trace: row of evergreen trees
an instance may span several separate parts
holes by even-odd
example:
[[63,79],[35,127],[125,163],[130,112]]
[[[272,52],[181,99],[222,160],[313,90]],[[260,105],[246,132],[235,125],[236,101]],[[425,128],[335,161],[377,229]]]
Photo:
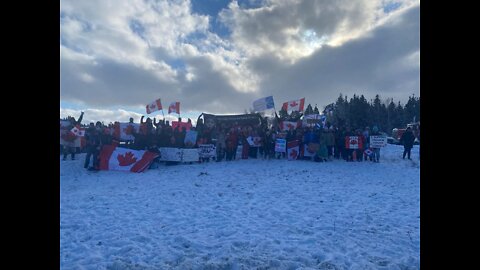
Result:
[[[355,129],[359,128],[363,129],[368,126],[371,127],[375,125],[381,130],[390,135],[393,128],[405,128],[408,123],[420,121],[420,97],[410,96],[406,104],[403,106],[399,100],[396,104],[391,97],[384,102],[380,100],[380,96],[377,94],[373,100],[367,101],[363,95],[358,96],[355,94],[348,101],[348,97],[340,94],[335,103],[326,107],[333,108],[332,114],[326,112],[327,121],[338,126],[349,126]],[[314,108],[309,104],[305,110],[304,115],[320,113],[317,107]],[[292,117],[283,109],[279,111],[279,117],[283,119]]]
[[337,125],[347,125],[356,128],[363,128],[367,126],[371,127],[374,125],[378,126],[379,130],[386,132],[390,135],[393,128],[402,128],[406,127],[408,123],[420,121],[420,98],[413,95],[409,97],[407,103],[403,106],[399,100],[396,104],[392,98],[387,99],[386,102],[382,102],[378,94],[372,101],[368,102],[363,95],[359,96],[355,95],[348,101],[347,96],[343,97],[341,93],[334,105],[334,110],[332,115],[326,119]]

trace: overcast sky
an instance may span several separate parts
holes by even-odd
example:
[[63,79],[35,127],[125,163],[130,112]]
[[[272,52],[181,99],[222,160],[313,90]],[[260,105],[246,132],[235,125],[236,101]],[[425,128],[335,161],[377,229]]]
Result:
[[60,0],[60,116],[77,116],[85,110],[84,123],[98,120],[127,122],[130,116],[139,121],[140,115],[163,117],[160,111],[147,115],[144,106],[160,97],[167,117],[168,105],[175,100],[180,102],[182,116],[195,118],[202,112],[225,114],[243,113],[252,107],[252,102],[258,98],[273,95],[277,111],[287,101],[306,97],[305,104],[318,105],[319,109],[336,100],[340,93],[352,97],[354,93],[364,95],[369,101],[378,93],[382,99],[391,98],[404,104],[410,95],[419,96],[420,36],[419,1],[399,0],[247,0],[239,1],[215,0],[168,1],[130,0]]

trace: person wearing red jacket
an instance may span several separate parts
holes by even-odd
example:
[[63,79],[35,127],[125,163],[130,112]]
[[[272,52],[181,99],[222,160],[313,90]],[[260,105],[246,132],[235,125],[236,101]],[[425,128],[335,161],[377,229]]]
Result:
[[226,138],[226,160],[228,161],[235,160],[236,158],[236,153],[238,145],[238,135],[236,130],[232,127],[228,133],[227,131]]

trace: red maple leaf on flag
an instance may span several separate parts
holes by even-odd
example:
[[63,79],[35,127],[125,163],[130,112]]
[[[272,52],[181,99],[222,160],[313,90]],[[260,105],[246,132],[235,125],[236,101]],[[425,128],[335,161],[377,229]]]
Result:
[[290,105],[292,107],[294,107],[298,105],[299,104],[295,102],[297,101],[293,101]]
[[132,152],[128,152],[123,155],[118,154],[117,159],[119,161],[119,165],[122,166],[128,166],[136,162],[137,160]]
[[133,127],[129,125],[130,126],[128,126],[122,130],[125,132],[125,134],[130,135],[133,133]]
[[295,128],[293,127],[295,126],[290,123],[288,124],[287,125],[288,130]]
[[150,108],[153,109],[157,108],[156,107],[156,105],[154,104],[150,104]]
[[353,138],[350,142],[351,146],[352,145],[358,144],[358,141],[354,139]]
[[297,159],[296,158],[298,154],[297,150],[296,149],[292,149],[290,155],[293,159]]

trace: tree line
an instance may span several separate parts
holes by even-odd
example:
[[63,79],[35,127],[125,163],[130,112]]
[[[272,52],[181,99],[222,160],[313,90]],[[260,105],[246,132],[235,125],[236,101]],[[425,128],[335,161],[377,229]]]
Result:
[[402,105],[400,101],[396,102],[391,97],[384,102],[380,101],[380,96],[377,94],[374,99],[368,102],[363,95],[360,96],[354,95],[349,101],[347,96],[340,94],[334,105],[333,114],[328,116],[327,120],[337,125],[347,125],[356,128],[363,128],[375,125],[381,130],[390,134],[393,128],[404,128],[410,123],[420,121],[420,97],[410,96],[406,104]]
[[[355,94],[350,99],[346,96],[340,94],[336,101],[326,106],[323,112],[327,117],[327,122],[339,126],[349,126],[354,129],[376,126],[381,130],[390,135],[393,128],[405,128],[410,123],[420,121],[420,97],[410,96],[406,104],[402,105],[400,101],[395,102],[393,98],[389,98],[384,101],[381,100],[379,95],[377,94],[374,99],[369,101],[362,95],[359,96]],[[305,110],[304,115],[320,113],[317,107],[313,108],[310,103]],[[283,109],[279,111],[280,118],[284,119],[292,117]]]

